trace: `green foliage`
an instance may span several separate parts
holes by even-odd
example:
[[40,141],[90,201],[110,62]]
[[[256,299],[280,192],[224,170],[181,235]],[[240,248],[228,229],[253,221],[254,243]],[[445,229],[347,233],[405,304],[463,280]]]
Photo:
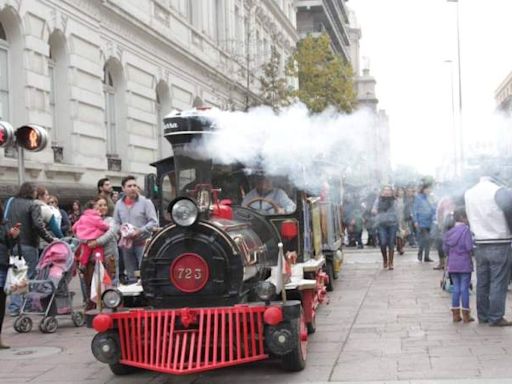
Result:
[[327,34],[323,34],[318,37],[308,36],[299,42],[295,51],[288,62],[287,69],[289,75],[297,77],[299,81],[299,89],[292,92],[292,96],[296,97],[305,104],[313,112],[320,112],[331,106],[335,107],[338,111],[351,112],[356,104],[356,96],[354,88],[353,72],[350,64],[345,62],[338,56],[333,53],[330,46],[331,42]]
[[260,96],[263,101],[262,104],[270,106],[277,112],[281,106],[289,105],[289,93],[286,79],[280,76],[280,68],[281,56],[274,45],[272,46],[270,59],[267,63],[263,65],[263,75],[259,79],[261,87],[261,92]]

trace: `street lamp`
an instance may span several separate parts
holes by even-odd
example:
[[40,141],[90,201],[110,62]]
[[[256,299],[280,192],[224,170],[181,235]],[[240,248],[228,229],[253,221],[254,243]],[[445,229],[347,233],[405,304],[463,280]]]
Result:
[[464,171],[464,149],[463,138],[462,115],[462,101],[461,78],[461,66],[460,43],[459,16],[459,0],[446,0],[447,2],[456,3],[457,8],[456,11],[456,17],[457,39],[457,52],[458,74],[458,85],[459,107],[459,117],[460,139],[460,156],[461,176]]

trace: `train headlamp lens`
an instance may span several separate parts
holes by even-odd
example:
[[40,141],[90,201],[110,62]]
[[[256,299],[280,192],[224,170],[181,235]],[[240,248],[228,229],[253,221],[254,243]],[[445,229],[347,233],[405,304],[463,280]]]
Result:
[[266,281],[263,281],[258,284],[255,289],[257,295],[260,299],[261,300],[266,302],[271,300],[272,298],[276,293],[276,288],[274,284],[270,282]]
[[171,213],[172,220],[178,225],[186,227],[191,225],[195,223],[198,217],[199,212],[196,204],[192,201],[188,199],[183,199],[178,201],[173,205]]
[[114,289],[108,289],[103,293],[102,300],[105,307],[110,309],[114,309],[120,306],[122,302],[122,295],[118,290]]

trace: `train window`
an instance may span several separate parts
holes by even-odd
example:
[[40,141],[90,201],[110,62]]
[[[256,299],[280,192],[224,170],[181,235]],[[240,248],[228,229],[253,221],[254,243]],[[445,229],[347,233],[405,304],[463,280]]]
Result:
[[187,194],[187,190],[193,189],[194,185],[197,183],[196,170],[195,168],[192,168],[188,169],[181,169],[179,172],[179,187],[180,193],[181,195],[186,194]]
[[167,208],[172,200],[176,198],[175,177],[175,172],[170,173],[166,174],[162,177],[161,186],[160,188],[161,192],[162,203],[161,210],[163,213],[165,219],[170,221],[171,219],[169,214]]
[[233,205],[241,205],[242,200],[249,188],[248,187],[247,178],[239,166],[233,165],[224,165],[214,164],[212,171],[212,187],[221,189],[219,196],[220,199],[227,199],[231,200]]
[[250,179],[250,189],[243,199],[242,206],[257,210],[266,215],[289,214],[294,212],[296,208],[296,189],[284,178],[259,175],[253,175]]

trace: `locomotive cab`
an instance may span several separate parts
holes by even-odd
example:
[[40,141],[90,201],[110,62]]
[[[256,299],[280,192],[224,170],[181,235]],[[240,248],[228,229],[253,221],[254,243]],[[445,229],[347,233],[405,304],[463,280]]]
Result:
[[[259,176],[247,174],[254,171],[245,169],[241,164],[222,164],[203,151],[200,141],[204,134],[211,134],[212,123],[205,116],[184,116],[180,114],[165,121],[166,127],[166,137],[173,147],[174,156],[154,164],[157,169],[156,181],[159,192],[155,200],[162,223],[168,224],[147,243],[141,269],[141,278],[143,293],[148,304],[157,308],[179,307],[185,305],[195,307],[239,304],[257,299],[258,285],[271,276],[271,267],[277,265],[278,244],[281,240],[278,224],[284,220],[279,209],[261,210],[242,206],[253,184],[257,184]],[[289,203],[288,216],[295,213],[297,191],[283,178],[275,178],[271,181],[287,195]],[[250,199],[249,203],[254,204],[258,202]],[[272,221],[266,216],[273,216]]]

